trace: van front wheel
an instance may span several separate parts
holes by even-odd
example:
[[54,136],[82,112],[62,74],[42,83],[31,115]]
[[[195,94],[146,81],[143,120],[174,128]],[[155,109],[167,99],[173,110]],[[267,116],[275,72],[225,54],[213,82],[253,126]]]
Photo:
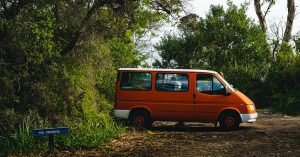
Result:
[[240,120],[237,114],[233,113],[232,113],[228,112],[230,113],[225,113],[221,115],[220,119],[219,123],[220,121],[220,125],[222,129],[229,130],[234,130],[238,129],[240,124]]
[[151,122],[149,114],[145,112],[134,112],[131,116],[130,120],[130,124],[134,127],[138,129],[147,128],[149,128],[151,126]]

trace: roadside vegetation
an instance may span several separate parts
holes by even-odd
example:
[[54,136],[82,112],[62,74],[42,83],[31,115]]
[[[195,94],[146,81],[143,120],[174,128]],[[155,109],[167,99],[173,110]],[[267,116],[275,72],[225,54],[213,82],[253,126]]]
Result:
[[[0,5],[0,157],[8,154],[31,153],[45,151],[47,146],[46,138],[36,140],[32,135],[32,130],[36,128],[42,128],[66,126],[70,128],[70,133],[66,136],[56,136],[56,142],[57,148],[70,150],[75,149],[97,147],[125,130],[124,126],[113,119],[111,113],[114,102],[115,81],[118,67],[127,67],[149,66],[145,61],[148,56],[141,52],[144,48],[144,42],[143,37],[162,23],[176,17],[182,9],[184,0],[162,1],[152,0],[114,1],[108,0],[54,1],[48,0],[44,1],[22,0],[11,1],[3,0]],[[189,68],[210,69],[224,72],[226,79],[256,102],[258,107],[271,107],[278,111],[290,114],[296,114],[300,112],[300,58],[299,54],[300,46],[300,36],[294,36],[290,38],[290,42],[278,40],[269,40],[260,26],[247,17],[245,13],[249,5],[236,6],[229,2],[228,9],[218,6],[212,6],[206,18],[201,19],[194,15],[188,15],[180,19],[179,30],[179,35],[168,34],[156,47],[163,60],[154,63],[154,67],[169,68]]]

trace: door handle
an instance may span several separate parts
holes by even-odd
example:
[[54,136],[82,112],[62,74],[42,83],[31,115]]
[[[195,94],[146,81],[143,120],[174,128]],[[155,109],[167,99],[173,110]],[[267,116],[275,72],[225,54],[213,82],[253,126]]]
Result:
[[196,98],[196,94],[194,92],[193,97],[194,98]]

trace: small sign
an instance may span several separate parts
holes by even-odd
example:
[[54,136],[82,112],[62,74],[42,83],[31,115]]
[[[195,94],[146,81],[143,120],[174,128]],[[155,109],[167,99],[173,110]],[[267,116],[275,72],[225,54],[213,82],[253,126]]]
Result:
[[34,129],[33,131],[33,135],[36,136],[45,136],[49,135],[62,134],[68,134],[69,130],[69,128],[65,127],[62,127],[58,128],[54,128],[38,129]]

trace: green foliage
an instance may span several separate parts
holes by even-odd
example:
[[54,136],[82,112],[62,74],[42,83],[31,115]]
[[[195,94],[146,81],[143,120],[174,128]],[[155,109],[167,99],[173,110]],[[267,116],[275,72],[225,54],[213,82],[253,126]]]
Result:
[[[18,154],[25,153],[36,154],[40,153],[44,154],[48,149],[48,137],[33,137],[32,134],[33,129],[40,128],[49,128],[50,124],[39,116],[37,112],[31,112],[27,113],[23,120],[20,121],[20,123],[16,122],[16,117],[20,116],[14,111],[12,110],[1,111],[1,119],[12,120],[5,122],[5,125],[1,125],[0,148],[0,156],[4,156],[10,154]],[[122,125],[118,124],[111,119],[109,115],[104,113],[89,121],[80,121],[80,122],[73,120],[69,121],[66,125],[70,128],[70,133],[67,135],[55,135],[55,146],[57,150],[63,150],[67,149],[71,150],[83,148],[87,148],[98,147],[102,144],[108,140],[117,136],[120,132],[124,131],[124,127]]]
[[211,9],[206,19],[201,19],[198,24],[198,28],[195,32],[187,33],[184,32],[182,36],[178,37],[169,35],[163,39],[161,44],[156,47],[163,59],[162,63],[174,60],[178,67],[190,68],[199,66],[206,68],[218,67],[218,70],[226,69],[226,67],[234,65],[235,66],[244,66],[251,64],[264,63],[268,61],[267,45],[259,28],[255,23],[246,17],[245,8],[238,8],[230,3],[230,5],[226,12],[221,6],[211,6]]
[[82,123],[79,123],[75,121],[68,124],[69,127],[70,125],[70,134],[66,136],[59,136],[56,141],[57,141],[57,145],[59,145],[61,149],[77,149],[98,147],[105,142],[117,136],[120,132],[124,131],[124,126],[123,128],[120,124],[116,124],[107,114],[107,118],[103,117],[95,118],[94,121],[90,121]]
[[280,111],[289,114],[300,114],[300,99],[299,95],[300,91],[300,55],[295,53],[287,43],[283,43],[281,49],[277,55],[277,59],[272,65],[272,69],[268,75],[266,83],[269,91],[271,91],[269,101],[276,111]]
[[300,94],[300,88],[298,84],[298,87],[297,87],[290,89],[289,90],[287,93],[284,93],[280,91],[278,93],[274,93],[274,94],[272,97],[272,99],[271,104],[275,111],[282,112],[288,114],[299,114],[300,112],[300,98],[299,100]]
[[[54,45],[53,39],[54,19],[53,15],[49,9],[49,6],[36,6],[30,5],[21,12],[20,16],[10,21],[6,22],[2,21],[1,23],[4,28],[1,32],[4,33],[0,40],[1,66],[0,73],[1,71],[1,78],[0,76],[1,84],[0,102],[2,106],[11,107],[23,101],[29,105],[32,101],[29,97],[25,98],[24,96],[28,93],[34,94],[33,91],[39,86],[37,82],[41,80],[43,76],[47,76],[49,69],[54,68],[52,63],[47,67],[43,65],[44,62],[56,57],[59,56],[58,52]],[[26,108],[25,104],[23,108]]]
[[138,56],[138,51],[134,48],[134,44],[132,43],[124,42],[122,39],[118,38],[114,38],[108,41],[108,43],[109,47],[111,51],[112,59],[113,62],[116,70],[122,67],[134,67],[138,66],[140,62],[144,59],[143,56]]
[[39,98],[34,108],[37,112],[27,120],[27,114],[22,114],[9,109],[5,111],[1,120],[1,136],[3,143],[3,153],[22,153],[26,152],[46,150],[44,142],[39,142],[42,144],[36,144],[31,133],[34,128],[40,128],[60,126],[66,126],[71,129],[71,133],[67,136],[58,136],[57,142],[59,148],[74,149],[79,148],[96,147],[108,140],[116,136],[123,128],[123,127],[115,123],[110,116],[114,95],[114,91],[116,72],[115,73],[109,46],[102,41],[90,40],[78,48],[76,53],[61,59],[57,66],[61,68],[56,71],[52,71],[53,76],[37,83],[35,89],[35,97]]
[[46,144],[44,143],[39,144],[41,145],[36,145],[34,138],[32,135],[32,130],[36,127],[45,127],[50,126],[44,120],[40,118],[37,112],[35,112],[31,111],[27,113],[22,117],[13,110],[12,109],[8,109],[6,110],[2,110],[0,114],[1,118],[1,123],[0,127],[1,132],[0,137],[0,156],[2,156],[13,153],[29,152],[36,149],[46,149]]

